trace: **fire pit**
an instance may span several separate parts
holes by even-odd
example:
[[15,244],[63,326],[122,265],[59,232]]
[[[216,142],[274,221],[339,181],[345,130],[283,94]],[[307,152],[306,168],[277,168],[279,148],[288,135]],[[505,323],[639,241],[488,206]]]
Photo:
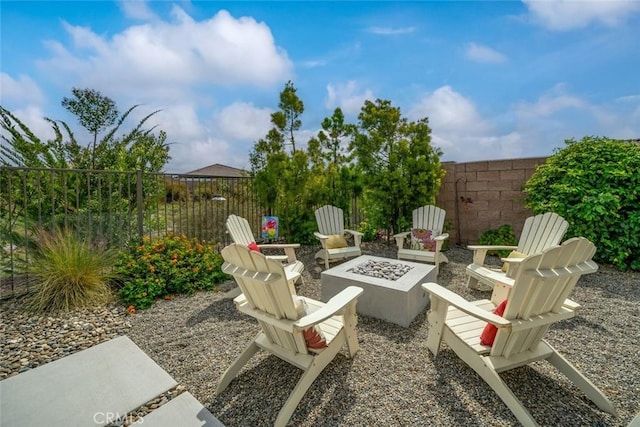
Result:
[[429,301],[428,294],[421,289],[421,284],[427,282],[435,282],[437,273],[434,265],[388,259],[365,255],[353,259],[322,272],[321,277],[321,299],[326,302],[345,288],[352,285],[362,287],[365,291],[359,298],[356,307],[358,313],[408,327],[414,318],[425,309]]
[[411,270],[413,267],[408,264],[377,260],[371,259],[348,270],[349,272],[387,280],[395,281]]

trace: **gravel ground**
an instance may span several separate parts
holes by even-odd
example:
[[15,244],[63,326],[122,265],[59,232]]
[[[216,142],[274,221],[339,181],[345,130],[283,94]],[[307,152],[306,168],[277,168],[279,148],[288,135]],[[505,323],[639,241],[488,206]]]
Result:
[[[235,285],[228,281],[216,292],[205,292],[158,302],[150,309],[128,316],[120,306],[111,306],[96,310],[83,310],[56,317],[31,316],[22,312],[20,300],[0,303],[2,318],[0,333],[0,378],[5,378],[125,333],[227,426],[272,426],[278,412],[301,375],[301,370],[263,352],[255,356],[220,396],[215,396],[214,390],[221,375],[259,330],[254,320],[238,312],[227,294]],[[407,328],[359,315],[358,332],[360,351],[352,360],[340,354],[315,381],[294,412],[289,425],[302,426],[360,426],[455,425],[502,426],[519,425],[512,414],[483,381],[445,345],[436,360],[426,348],[427,327],[425,310]],[[583,306],[578,316],[554,325],[545,338],[573,363],[610,398],[618,412],[617,418],[602,412],[562,375],[546,362],[539,362],[501,374],[503,378],[540,424],[551,426],[626,426],[640,410],[640,294],[640,274],[619,272],[607,266],[600,266],[599,272],[582,277],[571,298]],[[453,246],[447,252],[450,262],[441,267],[438,283],[471,300],[486,298],[489,292],[467,290],[463,268],[471,261],[471,251]],[[316,248],[302,247],[298,255],[307,267],[298,294],[320,299],[320,269],[312,258]],[[364,243],[363,253],[394,258],[396,250],[384,244]]]

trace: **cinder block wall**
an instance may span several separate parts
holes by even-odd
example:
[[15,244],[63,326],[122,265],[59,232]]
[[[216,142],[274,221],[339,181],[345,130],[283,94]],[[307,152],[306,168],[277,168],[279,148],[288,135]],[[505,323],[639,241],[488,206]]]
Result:
[[482,231],[496,228],[509,223],[514,229],[517,238],[520,235],[525,219],[533,213],[524,207],[523,202],[524,195],[521,190],[527,179],[534,173],[536,165],[543,164],[547,157],[504,160],[493,160],[463,163],[449,162],[441,163],[446,172],[435,204],[447,211],[446,218],[451,228],[449,243],[466,245],[476,243]]

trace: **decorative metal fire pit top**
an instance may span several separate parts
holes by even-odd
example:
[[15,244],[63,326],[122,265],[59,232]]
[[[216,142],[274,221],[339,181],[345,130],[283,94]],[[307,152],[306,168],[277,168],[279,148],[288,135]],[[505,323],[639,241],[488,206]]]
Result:
[[410,271],[413,267],[405,264],[383,261],[370,260],[360,264],[346,271],[357,274],[394,281],[398,279]]

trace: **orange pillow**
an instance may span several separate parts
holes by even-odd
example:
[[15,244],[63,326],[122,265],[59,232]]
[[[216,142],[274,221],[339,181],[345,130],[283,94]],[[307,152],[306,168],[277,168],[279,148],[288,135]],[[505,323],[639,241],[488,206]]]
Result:
[[[480,344],[491,347],[494,343],[498,328],[494,325],[488,322],[481,334],[480,339]],[[505,298],[495,309],[493,313],[497,315],[502,316],[506,308],[507,301]]]
[[252,242],[247,245],[247,246],[251,251],[255,251],[256,252],[261,253],[261,251],[256,242]]

